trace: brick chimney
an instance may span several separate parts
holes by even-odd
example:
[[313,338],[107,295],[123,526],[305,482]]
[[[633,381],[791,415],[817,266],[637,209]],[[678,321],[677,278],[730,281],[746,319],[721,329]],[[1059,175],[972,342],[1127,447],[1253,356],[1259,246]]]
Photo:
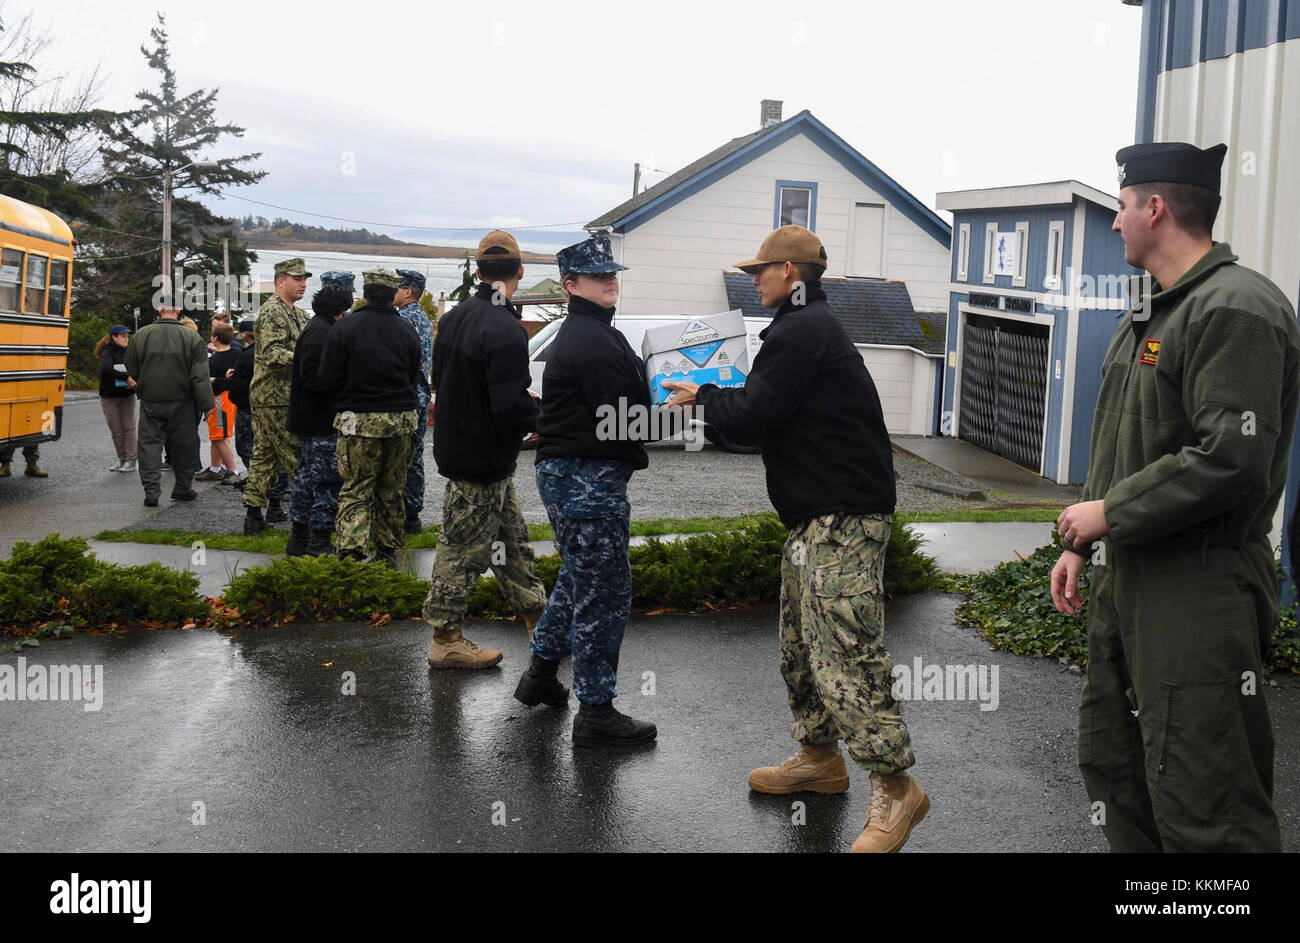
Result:
[[765,99],[761,101],[761,117],[760,128],[765,129],[782,122],[782,111],[783,101]]

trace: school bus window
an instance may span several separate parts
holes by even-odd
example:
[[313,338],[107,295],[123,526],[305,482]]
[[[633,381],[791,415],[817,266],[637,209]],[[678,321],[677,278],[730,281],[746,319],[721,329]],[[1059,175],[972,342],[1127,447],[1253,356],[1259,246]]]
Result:
[[69,265],[67,261],[57,260],[50,260],[49,316],[65,317],[65,306],[68,288],[68,277]]
[[26,277],[26,292],[24,306],[24,313],[45,314],[45,308],[48,258],[29,253]]
[[19,308],[20,283],[23,259],[23,251],[5,248],[0,256],[0,310],[17,312]]

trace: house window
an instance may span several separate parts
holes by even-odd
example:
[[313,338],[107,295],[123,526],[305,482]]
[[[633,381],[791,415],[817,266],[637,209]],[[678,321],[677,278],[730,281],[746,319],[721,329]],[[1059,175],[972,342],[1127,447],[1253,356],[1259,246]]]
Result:
[[968,275],[970,232],[970,224],[960,224],[959,229],[957,250],[957,279],[966,282]]
[[1024,287],[1026,282],[1029,225],[1027,221],[1020,221],[1015,224],[1016,242],[1016,249],[1015,272],[1012,281],[1013,286]]
[[798,225],[815,232],[817,184],[812,182],[780,181],[776,182],[776,197],[774,228],[786,225]]
[[858,276],[884,278],[884,247],[886,206],[878,204],[854,203],[849,259],[850,265],[848,274]]
[[15,312],[19,310],[20,289],[23,260],[23,252],[15,249],[4,249],[0,258],[0,310]]
[[983,282],[990,284],[995,282],[994,263],[995,258],[994,254],[998,231],[998,226],[996,222],[988,222],[986,226],[984,253]]
[[1056,290],[1060,290],[1062,286],[1062,275],[1064,220],[1056,220],[1049,223],[1049,234],[1046,258],[1047,264],[1044,283],[1045,287]]

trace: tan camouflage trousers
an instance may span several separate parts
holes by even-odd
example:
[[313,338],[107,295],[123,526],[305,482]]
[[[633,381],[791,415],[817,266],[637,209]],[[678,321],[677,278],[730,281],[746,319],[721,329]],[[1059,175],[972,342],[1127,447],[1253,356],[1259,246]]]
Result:
[[385,437],[339,435],[337,441],[337,464],[341,479],[336,520],[336,546],[339,553],[349,549],[366,553],[369,538],[373,536],[377,548],[402,548],[405,542],[405,514],[402,493],[414,445],[414,436],[409,433]]
[[899,703],[891,696],[893,663],[884,643],[883,571],[890,530],[891,514],[850,515],[833,513],[809,520],[792,530],[784,548],[780,605],[781,652],[780,665],[794,719],[791,732],[799,742],[826,745],[843,740],[853,760],[863,768],[886,774],[901,772],[916,762]]
[[482,573],[490,567],[507,604],[517,613],[542,612],[548,603],[545,588],[534,572],[534,553],[528,542],[528,530],[519,507],[513,477],[487,484],[449,480],[444,496],[442,521],[431,578],[431,588],[423,604],[423,616],[436,630],[459,628],[465,615],[468,596]]
[[296,441],[287,428],[288,407],[255,407],[251,408],[254,446],[253,457],[247,472],[247,482],[243,492],[243,504],[247,507],[266,507],[271,489],[282,471],[288,473],[291,484],[296,474]]

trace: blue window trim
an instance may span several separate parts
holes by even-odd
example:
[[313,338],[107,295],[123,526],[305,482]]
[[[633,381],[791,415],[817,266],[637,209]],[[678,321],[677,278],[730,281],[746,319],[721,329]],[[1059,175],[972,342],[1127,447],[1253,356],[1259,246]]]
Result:
[[609,224],[616,232],[626,233],[799,134],[806,136],[857,178],[868,186],[945,248],[951,248],[952,227],[808,112],[804,112],[765,135],[760,137],[697,174]]
[[806,189],[810,190],[809,221],[808,229],[816,233],[817,182],[812,182],[781,180],[777,180],[775,184],[775,198],[773,230],[781,225],[780,216],[781,192],[783,188]]

